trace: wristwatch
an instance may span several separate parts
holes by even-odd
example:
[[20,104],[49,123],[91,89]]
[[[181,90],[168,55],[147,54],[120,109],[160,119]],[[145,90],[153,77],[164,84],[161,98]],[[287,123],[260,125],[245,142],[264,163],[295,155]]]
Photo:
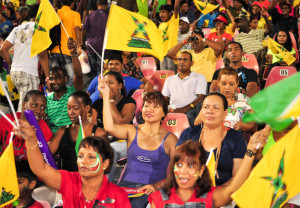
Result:
[[255,154],[252,150],[248,149],[247,148],[246,155],[250,157],[251,157],[255,155]]

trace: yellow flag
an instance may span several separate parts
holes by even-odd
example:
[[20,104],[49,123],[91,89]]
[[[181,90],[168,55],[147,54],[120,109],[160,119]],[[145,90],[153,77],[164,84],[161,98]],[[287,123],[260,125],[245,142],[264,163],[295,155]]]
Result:
[[218,7],[218,5],[216,6],[212,4],[203,2],[199,0],[194,0],[194,3],[199,11],[204,15],[205,15],[214,10]]
[[163,44],[161,36],[159,31],[156,26],[152,21],[145,17],[139,14],[131,12],[116,5],[111,5],[110,12],[107,23],[106,28],[106,34],[107,40],[106,45],[106,49],[107,49],[136,52],[142,52],[150,54],[160,59],[164,58],[163,57],[162,51],[163,49]]
[[18,181],[17,178],[15,163],[13,148],[13,143],[11,140],[8,146],[3,153],[0,159],[0,165],[1,169],[0,174],[0,207],[3,207],[9,204],[18,199],[19,195]]
[[285,62],[289,65],[290,65],[296,61],[296,58],[288,51],[282,46],[274,40],[273,39],[269,37],[268,40],[268,48],[275,54],[280,54]]
[[293,7],[295,7],[299,5],[300,4],[300,0],[295,0],[293,3]]
[[179,14],[176,19],[174,14],[173,14],[170,20],[166,22],[164,22],[159,25],[159,29],[161,32],[161,36],[163,40],[163,51],[164,57],[168,52],[168,51],[178,43],[178,38],[179,20]]
[[300,153],[299,149],[300,145],[300,130],[298,125],[271,147],[267,153],[255,167],[247,180],[238,191],[233,194],[232,197],[239,207],[246,208],[262,208],[271,207],[278,208],[283,206],[287,200],[297,195],[300,191]]
[[48,48],[51,44],[52,43],[49,34],[50,29],[59,24],[60,20],[54,9],[49,1],[50,0],[41,0],[41,1],[38,12],[36,17],[35,24],[34,33],[32,39],[31,49],[31,53],[30,57],[32,57],[38,54]]
[[206,165],[209,171],[210,177],[212,182],[212,186],[214,187],[216,186],[215,179],[215,168],[216,170],[215,163],[215,158],[213,150],[213,148],[210,152],[209,156],[207,160]]

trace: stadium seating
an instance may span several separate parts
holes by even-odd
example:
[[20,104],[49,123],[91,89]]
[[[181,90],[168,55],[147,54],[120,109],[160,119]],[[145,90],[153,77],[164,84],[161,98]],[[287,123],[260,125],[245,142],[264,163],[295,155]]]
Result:
[[169,113],[164,119],[162,123],[162,127],[171,132],[179,138],[183,130],[189,127],[190,127],[187,116],[185,114],[181,113]]
[[259,66],[256,58],[254,54],[244,54],[244,56],[242,58],[242,65],[247,68],[250,69],[254,69],[257,73],[258,75],[259,73]]
[[205,38],[209,38],[208,37],[211,31],[211,28],[203,28],[202,31],[204,35]]
[[270,72],[266,81],[265,87],[267,87],[275,83],[292,75],[296,73],[297,73],[297,71],[295,67],[289,66],[277,66],[272,68],[271,72]]
[[136,60],[137,63],[140,67],[143,73],[144,77],[148,80],[150,79],[153,74],[154,74],[157,69],[156,63],[154,58],[152,57],[141,57]]
[[135,116],[133,122],[136,126],[138,124],[137,120],[137,116],[142,112],[143,102],[143,98],[142,98],[144,90],[145,89],[140,89],[136,90],[133,94],[132,97],[135,101],[136,103],[136,107]]
[[217,61],[215,69],[217,70],[221,68],[225,67],[225,66],[224,62],[222,58],[221,58]]
[[175,72],[171,70],[158,70],[160,71],[156,71],[152,76],[149,81],[153,86],[153,89],[156,91],[162,91],[165,80],[166,82],[167,77],[168,77],[175,74]]

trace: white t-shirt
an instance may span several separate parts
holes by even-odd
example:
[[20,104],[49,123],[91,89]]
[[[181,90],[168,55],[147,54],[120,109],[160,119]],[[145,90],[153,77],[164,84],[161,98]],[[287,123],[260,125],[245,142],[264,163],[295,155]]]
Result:
[[15,28],[12,31],[9,35],[6,40],[13,44],[14,46],[14,53],[12,61],[11,71],[21,71],[25,72],[34,76],[38,76],[38,60],[39,62],[38,56],[33,56],[35,57],[30,58],[31,49],[32,37],[33,35],[35,22],[26,22]]
[[[192,31],[189,31],[189,32],[185,34],[181,34],[179,30],[178,35],[178,43],[182,42],[184,40],[192,34]],[[191,43],[188,43],[184,45],[180,50],[180,51],[183,50],[192,50],[192,48]]]
[[172,106],[176,106],[176,108],[181,108],[189,104],[194,101],[197,97],[197,95],[201,94],[205,95],[206,93],[207,83],[204,75],[195,72],[191,72],[190,75],[182,79],[179,76],[179,74],[173,75],[167,78],[164,84],[163,91],[162,89],[162,94],[170,98],[170,105]]

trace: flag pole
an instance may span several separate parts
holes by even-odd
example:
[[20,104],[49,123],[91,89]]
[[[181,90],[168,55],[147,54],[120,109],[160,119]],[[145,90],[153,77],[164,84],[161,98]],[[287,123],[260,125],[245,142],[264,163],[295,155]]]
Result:
[[[104,57],[104,54],[107,42],[108,32],[108,28],[107,30],[106,28],[105,33],[103,44],[102,53],[102,57]],[[100,74],[102,80],[103,77],[103,63],[101,66],[101,73]]]
[[14,128],[18,128],[17,127],[5,114],[0,110],[0,114],[11,124]]
[[64,25],[61,20],[54,8],[52,4],[51,3],[52,7],[52,8],[57,16],[60,20],[60,22],[69,40],[69,36]]
[[92,46],[88,43],[87,45],[91,48],[102,61],[104,64],[105,62],[103,59]]
[[15,110],[10,98],[8,93],[1,79],[0,78],[1,85],[4,92],[9,103],[11,109],[13,113],[13,115],[17,124],[18,127],[19,125],[18,118],[16,114]]

